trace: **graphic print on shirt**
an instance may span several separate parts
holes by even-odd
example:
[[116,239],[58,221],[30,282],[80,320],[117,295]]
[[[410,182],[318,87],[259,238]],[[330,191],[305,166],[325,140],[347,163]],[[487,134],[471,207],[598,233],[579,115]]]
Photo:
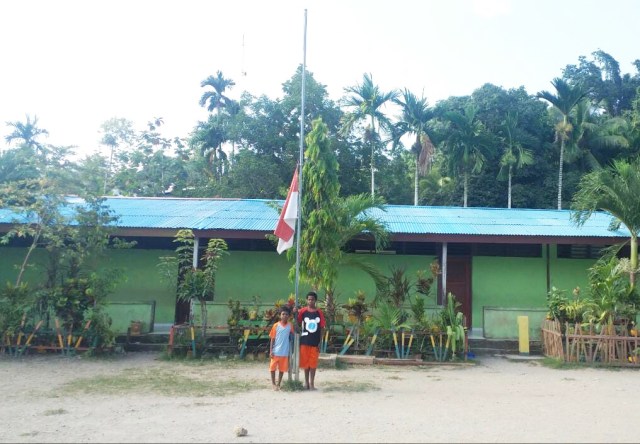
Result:
[[305,317],[303,321],[303,331],[300,336],[304,336],[315,333],[318,329],[320,322],[320,317],[318,316],[314,318]]

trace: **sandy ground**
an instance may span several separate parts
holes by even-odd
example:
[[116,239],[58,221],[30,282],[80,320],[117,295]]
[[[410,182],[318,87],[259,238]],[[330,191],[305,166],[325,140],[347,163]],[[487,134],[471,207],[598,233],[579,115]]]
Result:
[[[0,357],[0,442],[341,442],[638,442],[640,438],[640,375],[636,369],[554,369],[543,366],[540,361],[514,361],[501,357],[478,356],[473,366],[425,366],[421,367],[353,366],[344,369],[322,368],[317,371],[317,391],[272,391],[266,362],[208,362],[202,363],[161,360],[159,354],[138,352],[105,360],[56,356]],[[237,438],[233,430],[238,426],[246,428],[249,435]],[[137,381],[119,388],[117,381]],[[163,381],[158,389],[153,383],[157,377]]]

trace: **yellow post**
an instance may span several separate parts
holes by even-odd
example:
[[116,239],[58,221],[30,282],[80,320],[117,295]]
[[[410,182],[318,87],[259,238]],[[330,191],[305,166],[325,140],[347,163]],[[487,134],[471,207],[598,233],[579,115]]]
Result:
[[528,316],[518,316],[517,319],[518,324],[519,340],[519,354],[529,355],[529,327]]

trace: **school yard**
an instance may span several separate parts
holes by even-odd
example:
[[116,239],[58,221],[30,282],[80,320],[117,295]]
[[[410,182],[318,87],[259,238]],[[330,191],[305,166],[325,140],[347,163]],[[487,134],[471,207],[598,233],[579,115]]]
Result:
[[[272,391],[266,362],[212,361],[167,361],[160,353],[132,352],[108,359],[35,355],[16,359],[0,355],[0,442],[80,442],[84,443],[219,442],[245,443],[256,442],[597,442],[639,442],[640,374],[636,369],[552,368],[537,360],[514,360],[496,356],[480,356],[469,366],[432,365],[419,367],[397,366],[349,366],[345,368],[322,368],[317,371],[317,391]],[[236,437],[235,427],[244,427],[249,434]]]

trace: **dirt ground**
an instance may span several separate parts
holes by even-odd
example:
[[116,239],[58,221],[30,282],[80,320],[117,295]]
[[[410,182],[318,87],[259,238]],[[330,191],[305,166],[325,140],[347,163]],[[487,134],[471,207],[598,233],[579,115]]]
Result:
[[[640,374],[634,369],[555,369],[544,366],[540,361],[516,361],[502,357],[479,356],[471,366],[350,366],[346,368],[322,368],[317,371],[317,391],[272,391],[266,362],[207,361],[166,361],[158,353],[136,352],[108,359],[53,356],[0,357],[0,442],[171,442],[533,442],[639,442],[639,424]],[[235,427],[245,427],[249,434],[237,438]]]

